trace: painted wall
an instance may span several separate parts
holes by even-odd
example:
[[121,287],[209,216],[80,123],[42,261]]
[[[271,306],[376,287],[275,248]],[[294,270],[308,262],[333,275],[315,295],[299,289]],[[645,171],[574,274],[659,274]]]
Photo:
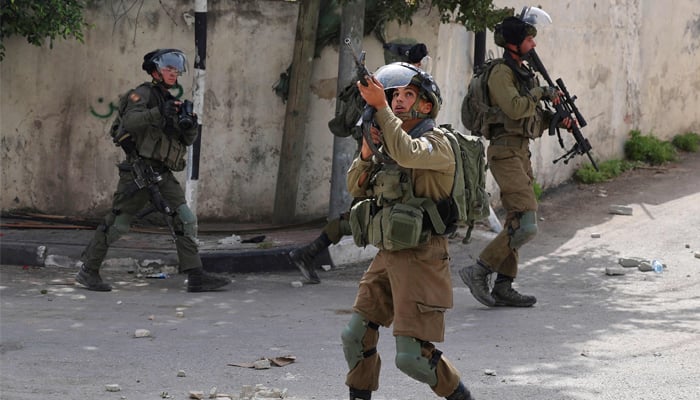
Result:
[[[53,214],[99,216],[108,210],[117,178],[115,164],[121,160],[121,151],[113,146],[107,132],[113,117],[110,105],[116,104],[118,95],[148,79],[141,69],[142,55],[155,48],[177,47],[194,57],[193,5],[190,1],[137,3],[139,8],[113,0],[92,3],[86,17],[95,27],[87,32],[85,43],[58,41],[52,49],[29,46],[22,37],[6,40],[6,59],[0,63],[0,138],[2,161],[0,202],[3,210],[29,207]],[[537,50],[553,78],[562,77],[589,122],[583,133],[590,138],[596,159],[619,158],[629,129],[639,129],[667,139],[685,131],[700,132],[699,74],[700,12],[693,6],[694,0],[678,0],[672,8],[653,0],[618,0],[609,2],[541,0],[539,4],[553,16],[554,24],[539,31]],[[298,5],[292,1],[209,1],[206,86],[197,209],[200,220],[267,221],[271,218],[286,104],[271,89],[292,60]],[[325,125],[334,113],[337,69],[337,48],[326,47],[314,62],[304,155],[296,213],[301,220],[325,216],[328,210],[333,138]],[[387,40],[409,37],[426,43],[434,59],[433,73],[442,90],[445,103],[438,122],[460,126],[459,110],[471,70],[473,36],[457,25],[440,25],[435,13],[417,17],[412,25],[388,26]],[[583,158],[578,157],[567,166],[550,162],[562,153],[555,138],[546,137],[531,146],[538,182],[548,188],[569,178]],[[366,37],[364,46],[370,71],[384,64],[382,48],[374,37]],[[183,98],[192,98],[193,72],[181,79]],[[497,0],[497,4],[521,9],[520,2]],[[488,34],[488,47],[497,56],[501,53]],[[177,175],[185,183],[184,172]]]

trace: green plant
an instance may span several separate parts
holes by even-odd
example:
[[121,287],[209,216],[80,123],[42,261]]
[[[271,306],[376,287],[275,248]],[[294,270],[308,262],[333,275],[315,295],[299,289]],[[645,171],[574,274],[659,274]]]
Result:
[[575,172],[574,179],[579,182],[586,184],[597,183],[607,181],[619,175],[628,170],[634,169],[640,162],[636,162],[621,160],[607,160],[599,164],[599,171],[595,170],[591,164],[586,164]]
[[630,139],[625,143],[624,148],[625,155],[628,160],[635,161],[641,161],[646,162],[652,165],[659,165],[668,161],[672,161],[677,159],[677,152],[673,145],[667,141],[662,141],[652,135],[642,135],[640,131],[633,129],[630,133]]
[[687,133],[675,136],[672,140],[672,144],[677,148],[684,151],[691,152],[697,152],[700,145],[700,137],[697,133],[691,132],[687,132]]
[[24,36],[30,44],[41,47],[48,38],[50,48],[52,48],[54,40],[58,37],[65,39],[72,37],[82,43],[84,39],[83,31],[90,26],[85,22],[83,12],[86,2],[78,0],[0,0],[0,62],[4,59],[5,54],[4,39],[14,35]]
[[533,184],[533,190],[537,201],[539,202],[540,199],[543,193],[544,192],[542,187],[539,183],[535,181]]

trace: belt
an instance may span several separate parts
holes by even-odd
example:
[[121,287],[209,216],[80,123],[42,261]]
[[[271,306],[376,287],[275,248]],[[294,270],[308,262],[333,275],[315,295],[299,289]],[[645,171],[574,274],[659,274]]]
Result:
[[499,137],[490,139],[490,145],[497,145],[509,147],[515,147],[520,148],[529,146],[529,139],[524,137],[512,136],[507,136],[505,137]]

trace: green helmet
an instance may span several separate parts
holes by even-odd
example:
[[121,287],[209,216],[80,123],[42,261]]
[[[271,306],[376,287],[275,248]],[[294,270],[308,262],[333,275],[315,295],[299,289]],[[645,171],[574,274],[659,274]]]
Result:
[[536,36],[537,32],[536,25],[541,24],[551,23],[552,21],[549,15],[544,11],[536,7],[524,7],[519,16],[513,16],[505,18],[502,22],[496,25],[494,31],[494,40],[497,45],[504,48],[508,43],[518,46],[529,36]]
[[[396,62],[381,67],[376,71],[374,75],[384,87],[389,103],[391,103],[391,96],[393,93],[393,89],[406,87],[410,85],[416,86],[419,90],[419,95],[433,104],[430,114],[421,114],[414,110],[411,117],[416,118],[436,118],[442,103],[440,90],[432,76],[421,69],[410,64],[401,62]],[[413,108],[417,107],[416,103]]]

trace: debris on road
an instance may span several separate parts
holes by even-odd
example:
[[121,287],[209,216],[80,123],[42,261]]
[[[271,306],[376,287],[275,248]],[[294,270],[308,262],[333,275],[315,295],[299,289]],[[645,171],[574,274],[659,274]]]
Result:
[[611,205],[609,209],[609,213],[613,214],[622,215],[629,215],[629,216],[633,215],[633,211],[632,207],[621,205]]

